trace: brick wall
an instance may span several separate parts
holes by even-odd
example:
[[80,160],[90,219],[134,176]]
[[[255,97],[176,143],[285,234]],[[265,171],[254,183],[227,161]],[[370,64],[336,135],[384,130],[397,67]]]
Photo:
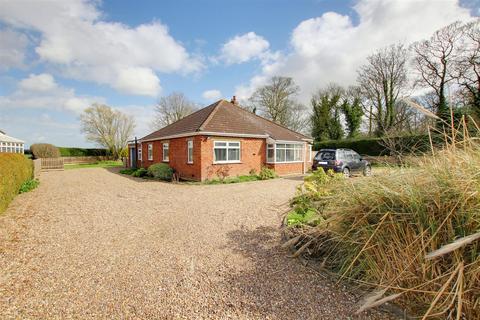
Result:
[[[202,148],[201,152],[202,162],[202,171],[201,176],[202,180],[214,178],[218,170],[227,169],[229,176],[248,175],[253,168],[257,173],[260,171],[266,160],[266,144],[265,139],[251,138],[237,138],[215,137],[208,137],[204,136],[202,140]],[[214,164],[214,153],[213,151],[214,141],[240,141],[240,163],[218,164]]]
[[284,163],[268,164],[268,167],[275,170],[276,173],[281,176],[283,175],[296,174],[302,174],[303,172],[303,163],[301,162],[297,162],[295,163]]

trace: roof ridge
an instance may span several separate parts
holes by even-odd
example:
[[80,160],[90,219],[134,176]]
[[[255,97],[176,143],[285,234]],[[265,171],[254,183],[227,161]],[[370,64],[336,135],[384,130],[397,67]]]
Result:
[[186,116],[181,119],[174,122],[166,126],[152,132],[146,135],[139,140],[146,138],[144,137],[146,137],[154,134],[160,131],[170,127],[178,123],[178,122],[191,117],[192,116],[212,106],[221,101],[217,101],[217,102],[211,104],[205,107],[201,108]]
[[202,123],[198,128],[197,131],[202,131],[208,123],[213,117],[219,108],[219,107],[222,103],[223,102],[227,100],[221,99],[214,104],[216,104],[213,110],[212,110],[208,116]]
[[249,113],[261,119],[271,123],[277,126],[287,130],[291,132],[304,137],[304,138],[311,139],[311,138],[301,133],[297,132],[282,125],[272,120],[268,119],[246,109],[239,106],[234,105],[245,112]]

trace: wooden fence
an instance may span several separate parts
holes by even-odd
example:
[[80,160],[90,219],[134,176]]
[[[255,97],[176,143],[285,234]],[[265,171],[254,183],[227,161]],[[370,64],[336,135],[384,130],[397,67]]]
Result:
[[42,158],[38,160],[42,161],[41,162],[41,169],[42,171],[55,170],[64,170],[64,162],[63,158]]
[[90,164],[95,163],[99,161],[102,161],[111,160],[111,157],[103,156],[86,156],[82,157],[62,157],[64,164]]

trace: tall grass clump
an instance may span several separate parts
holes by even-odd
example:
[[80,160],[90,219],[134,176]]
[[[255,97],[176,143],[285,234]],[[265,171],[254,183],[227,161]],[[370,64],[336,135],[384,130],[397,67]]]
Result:
[[355,179],[336,180],[328,186],[322,185],[320,191],[327,194],[329,201],[323,201],[321,206],[316,206],[319,223],[291,229],[297,230],[297,235],[291,240],[298,252],[308,252],[320,258],[326,267],[337,272],[341,278],[350,280],[374,291],[360,308],[359,312],[391,300],[403,306],[413,315],[425,319],[480,319],[480,144],[477,138],[469,135],[464,122],[459,127],[450,127],[449,134],[444,135],[445,143],[441,150],[434,150],[420,159],[418,167],[397,171],[391,174]]

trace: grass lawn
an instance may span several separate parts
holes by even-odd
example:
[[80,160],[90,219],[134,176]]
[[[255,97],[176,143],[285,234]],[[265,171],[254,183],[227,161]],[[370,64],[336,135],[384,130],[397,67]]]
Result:
[[118,167],[122,167],[123,163],[120,161],[100,161],[100,162],[88,164],[67,164],[64,166],[66,170],[71,169],[92,168],[105,168]]

